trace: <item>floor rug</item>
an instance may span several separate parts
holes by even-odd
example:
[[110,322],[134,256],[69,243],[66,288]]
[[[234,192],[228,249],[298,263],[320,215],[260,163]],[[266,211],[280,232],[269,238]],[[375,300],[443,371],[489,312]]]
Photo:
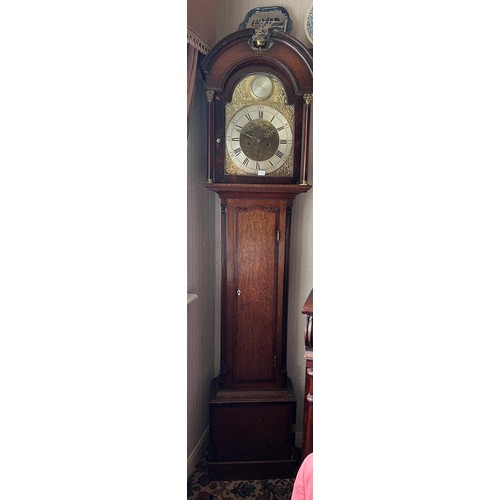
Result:
[[294,479],[273,479],[251,480],[219,481],[209,481],[206,464],[206,458],[202,458],[197,465],[194,472],[189,476],[187,484],[187,500],[237,500],[241,499],[250,500],[290,500],[293,487]]

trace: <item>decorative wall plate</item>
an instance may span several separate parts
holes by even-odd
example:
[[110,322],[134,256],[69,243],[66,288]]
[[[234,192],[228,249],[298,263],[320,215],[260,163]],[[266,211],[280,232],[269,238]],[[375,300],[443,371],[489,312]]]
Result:
[[305,24],[304,24],[306,36],[312,45],[313,43],[313,5],[312,3],[306,14],[305,19]]
[[239,26],[239,30],[250,28],[257,29],[264,29],[266,30],[270,28],[291,33],[293,27],[293,23],[288,12],[285,8],[278,6],[271,7],[259,7],[252,9],[247,13],[243,22]]

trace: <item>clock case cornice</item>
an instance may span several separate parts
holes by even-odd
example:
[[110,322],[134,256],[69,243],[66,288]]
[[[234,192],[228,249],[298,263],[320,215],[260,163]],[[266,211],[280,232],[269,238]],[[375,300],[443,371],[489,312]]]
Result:
[[[208,99],[208,148],[207,152],[208,172],[208,183],[232,183],[264,185],[269,184],[308,185],[307,178],[309,153],[310,101],[307,97],[312,97],[313,85],[313,65],[312,56],[306,47],[297,39],[284,31],[270,30],[266,36],[266,46],[262,48],[255,48],[252,43],[256,30],[249,28],[232,33],[219,41],[200,63]],[[249,74],[258,72],[274,74],[281,82],[287,99],[287,103],[294,106],[294,128],[293,169],[291,177],[243,175],[229,175],[224,172],[225,140],[225,105],[231,102],[234,89],[240,80]]]

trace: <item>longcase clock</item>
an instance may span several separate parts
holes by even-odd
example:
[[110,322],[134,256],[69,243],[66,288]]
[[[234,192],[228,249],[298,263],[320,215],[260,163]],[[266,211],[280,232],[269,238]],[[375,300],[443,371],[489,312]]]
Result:
[[221,364],[218,376],[212,380],[209,412],[210,424],[208,471],[213,479],[234,479],[294,476],[298,465],[295,449],[295,429],[296,399],[286,366],[288,291],[288,266],[293,199],[312,188],[308,181],[312,92],[312,56],[305,46],[285,31],[242,29],[219,41],[201,63],[207,94],[208,118],[208,162],[206,187],[219,195],[221,207],[221,237],[222,259],[221,294]]

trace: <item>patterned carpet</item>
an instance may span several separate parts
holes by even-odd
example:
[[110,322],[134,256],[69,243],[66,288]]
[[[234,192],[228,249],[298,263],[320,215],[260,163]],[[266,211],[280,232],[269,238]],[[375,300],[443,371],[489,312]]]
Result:
[[209,481],[207,473],[206,460],[204,457],[197,465],[195,470],[188,479],[187,486],[187,500],[236,500],[241,499],[252,500],[290,500],[293,487],[294,479],[274,479],[252,480],[218,481]]

